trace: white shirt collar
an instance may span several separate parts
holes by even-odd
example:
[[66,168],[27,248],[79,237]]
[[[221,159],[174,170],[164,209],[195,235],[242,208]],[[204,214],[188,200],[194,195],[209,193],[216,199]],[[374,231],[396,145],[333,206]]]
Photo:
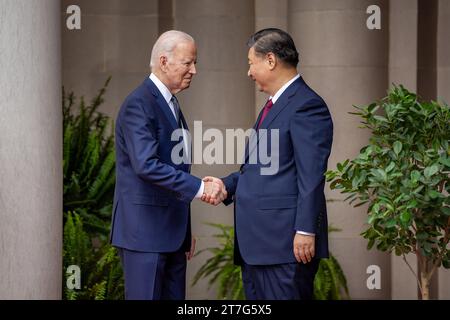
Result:
[[273,104],[275,104],[275,103],[278,99],[289,86],[296,80],[301,76],[298,74],[286,83],[275,93],[273,97],[269,97],[269,99],[271,99]]
[[161,81],[155,74],[151,73],[149,77],[153,82],[156,86],[164,98],[168,105],[169,104],[173,95],[172,94],[169,90]]

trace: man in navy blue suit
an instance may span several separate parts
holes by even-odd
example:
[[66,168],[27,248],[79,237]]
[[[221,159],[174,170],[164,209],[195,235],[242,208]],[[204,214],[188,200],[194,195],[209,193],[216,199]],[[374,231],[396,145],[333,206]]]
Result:
[[[311,299],[313,295],[313,283],[320,259],[328,256],[327,212],[324,191],[325,180],[324,175],[331,150],[333,133],[333,123],[327,106],[321,97],[311,89],[297,72],[298,52],[290,35],[279,29],[270,28],[259,31],[250,38],[248,57],[249,66],[248,75],[257,85],[259,89],[270,96],[254,125],[256,142],[247,145],[244,163],[240,170],[223,179],[229,196],[223,201],[226,205],[235,202],[235,261],[242,266],[243,283],[247,299]],[[268,173],[263,170],[266,166],[260,160],[258,150],[262,146],[261,139],[266,140],[264,144],[270,150],[269,154],[278,162],[278,169]],[[216,205],[221,201],[204,195],[203,200]],[[218,178],[208,177],[203,181],[218,181]],[[278,135],[278,139],[272,140],[274,134]],[[260,135],[265,130],[267,136]]]
[[[191,258],[194,252],[195,242],[191,236],[190,211],[190,203],[193,199],[207,195],[218,200],[226,198],[226,192],[221,181],[205,181],[190,175],[190,161],[183,161],[189,158],[190,148],[188,128],[175,94],[189,87],[193,77],[196,73],[196,46],[192,37],[183,32],[172,30],[162,34],[153,46],[150,66],[152,71],[150,76],[126,98],[117,116],[115,132],[116,154],[116,181],[111,232],[111,242],[118,249],[124,271],[126,299],[185,299],[186,260]],[[180,144],[184,146],[180,152],[174,152]],[[182,131],[179,135],[172,133]]]

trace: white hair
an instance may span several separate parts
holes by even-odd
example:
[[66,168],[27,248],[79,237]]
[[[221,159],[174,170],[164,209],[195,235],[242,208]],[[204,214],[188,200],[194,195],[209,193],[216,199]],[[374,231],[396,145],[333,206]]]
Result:
[[159,64],[159,60],[162,55],[172,56],[171,55],[177,44],[181,42],[195,42],[192,36],[188,34],[181,31],[173,30],[162,33],[155,43],[152,49],[151,55],[150,66],[152,69]]

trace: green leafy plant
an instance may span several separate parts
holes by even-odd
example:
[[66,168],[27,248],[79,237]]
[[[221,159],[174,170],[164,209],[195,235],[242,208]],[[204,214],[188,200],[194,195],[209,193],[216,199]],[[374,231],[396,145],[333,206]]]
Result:
[[100,245],[96,247],[92,242],[92,238],[84,229],[81,217],[77,213],[68,212],[66,222],[64,228],[64,242],[63,246],[64,252],[64,265],[66,271],[68,266],[73,265],[79,266],[81,271],[80,278],[82,286],[80,289],[69,289],[66,285],[68,275],[63,279],[65,291],[65,298],[69,300],[84,299],[93,299],[97,300],[110,299],[118,299],[123,297],[123,277],[119,259],[115,248],[106,243]]
[[75,97],[72,91],[67,95],[63,92],[63,119],[64,131],[63,146],[64,212],[76,211],[83,217],[86,228],[90,231],[95,231],[102,235],[109,233],[109,226],[115,181],[115,156],[113,134],[107,134],[109,120],[107,116],[96,111],[103,101],[103,97],[110,79],[109,77],[104,86],[87,107],[82,96],[79,105],[75,105]]
[[213,254],[197,272],[193,279],[192,285],[194,285],[202,278],[211,277],[208,282],[209,287],[218,282],[218,288],[217,299],[239,300],[244,300],[244,292],[242,284],[242,279],[240,266],[235,266],[233,260],[234,252],[234,229],[232,226],[220,224],[209,223],[207,224],[213,227],[219,229],[220,233],[213,236],[219,240],[219,247],[206,248],[198,252],[196,256],[201,254],[204,252],[209,252]]
[[[201,278],[209,278],[208,283],[209,288],[214,284],[218,284],[217,299],[240,300],[245,299],[242,281],[241,267],[234,264],[233,256],[234,252],[234,228],[228,225],[208,223],[212,227],[219,229],[220,233],[214,235],[219,241],[219,246],[203,249],[195,255],[199,255],[205,252],[210,252],[212,255],[200,268],[194,276],[192,285],[196,285]],[[341,291],[345,291],[345,297],[348,297],[348,290],[345,276],[337,260],[331,254],[329,259],[321,259],[317,273],[314,282],[314,298],[320,300],[333,299],[337,300],[342,299]],[[338,229],[330,228],[330,231],[337,231]]]
[[[429,102],[420,101],[417,96],[401,86],[394,86],[381,101],[357,108],[358,112],[351,113],[362,117],[362,128],[368,128],[373,132],[369,144],[361,149],[357,158],[337,164],[337,170],[326,172],[327,181],[331,182],[330,189],[338,189],[350,195],[344,200],[357,207],[368,203],[367,229],[361,234],[368,240],[368,250],[375,246],[378,250],[392,252],[402,257],[416,277],[423,299],[429,299],[429,285],[432,275],[441,265],[446,268],[450,268],[450,251],[448,247],[450,232],[450,183],[450,151],[449,147],[450,135],[450,106],[433,101]],[[408,253],[416,254],[420,271],[416,274],[406,259]]]
[[63,194],[64,236],[63,254],[64,260],[64,272],[63,287],[66,288],[66,280],[69,275],[65,272],[70,265],[76,265],[80,267],[82,288],[78,290],[74,289],[65,289],[65,299],[118,299],[123,297],[123,277],[122,272],[115,248],[111,247],[108,242],[115,180],[115,156],[113,134],[107,132],[109,125],[109,118],[96,110],[104,101],[103,97],[110,78],[106,82],[90,105],[86,105],[82,97],[79,104],[75,104],[76,99],[73,92],[66,94],[64,88],[62,101],[64,133],[63,158],[64,190]]
[[[330,251],[329,258],[320,260],[319,267],[314,280],[314,299],[319,300],[333,300],[350,299],[349,292],[345,275],[339,263],[332,253]],[[329,226],[328,231],[329,233],[339,231],[341,230],[333,227],[334,226]]]

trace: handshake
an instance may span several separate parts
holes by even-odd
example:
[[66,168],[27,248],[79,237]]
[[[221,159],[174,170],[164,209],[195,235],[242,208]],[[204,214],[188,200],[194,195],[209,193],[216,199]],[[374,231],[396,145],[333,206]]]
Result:
[[204,191],[201,200],[212,205],[216,206],[222,202],[223,200],[227,198],[227,193],[226,188],[222,180],[218,178],[208,176],[203,178],[204,186]]

